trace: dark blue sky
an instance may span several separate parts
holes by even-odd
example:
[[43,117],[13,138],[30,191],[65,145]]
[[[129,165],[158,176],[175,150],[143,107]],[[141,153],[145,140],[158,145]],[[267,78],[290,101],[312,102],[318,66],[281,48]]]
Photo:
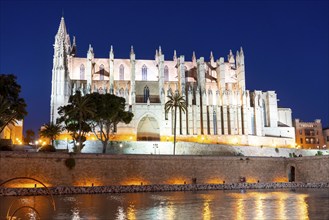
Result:
[[308,121],[320,118],[325,126],[329,126],[328,51],[329,8],[328,1],[211,1],[140,1],[136,2],[122,1],[109,2],[99,1],[1,1],[0,10],[0,73],[12,73],[17,75],[19,83],[22,87],[22,95],[27,102],[29,115],[25,119],[24,130],[31,128],[36,131],[44,123],[49,122],[52,65],[54,37],[57,32],[63,9],[67,28],[70,36],[76,35],[79,56],[85,57],[90,42],[94,46],[95,57],[107,57],[111,44],[114,48],[116,58],[129,58],[130,45],[134,45],[137,59],[153,59],[157,47],[161,45],[166,59],[172,59],[173,49],[177,50],[178,55],[185,55],[185,60],[191,60],[192,51],[196,52],[197,57],[204,56],[207,61],[212,50],[216,59],[223,55],[226,60],[229,49],[236,51],[242,45],[245,53],[247,90],[274,90],[278,93],[279,106],[292,108],[293,117]]

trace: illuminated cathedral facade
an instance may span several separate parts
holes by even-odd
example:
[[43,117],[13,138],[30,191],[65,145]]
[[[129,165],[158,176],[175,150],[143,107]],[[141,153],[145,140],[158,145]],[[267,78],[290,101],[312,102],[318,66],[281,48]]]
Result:
[[131,46],[129,58],[123,59],[115,58],[113,47],[110,47],[109,56],[105,58],[96,58],[91,44],[85,57],[77,57],[75,37],[72,43],[66,29],[64,18],[62,18],[55,38],[52,77],[51,107],[50,119],[54,123],[59,116],[57,109],[61,106],[66,105],[70,96],[78,90],[84,95],[93,92],[114,94],[126,99],[126,109],[133,113],[134,117],[130,124],[119,124],[114,136],[118,140],[138,141],[142,140],[163,141],[172,141],[174,131],[173,112],[165,113],[164,106],[169,96],[177,92],[183,95],[187,105],[187,111],[177,115],[177,139],[194,142],[234,144],[241,145],[291,146],[295,144],[295,133],[292,124],[291,108],[278,108],[276,91],[252,91],[246,90],[245,56],[242,47],[234,54],[230,51],[226,60],[222,57],[215,59],[211,51],[209,60],[205,60],[203,57],[197,58],[193,52],[192,61],[187,61],[184,56],[177,56],[175,50],[172,59],[166,59],[160,47],[156,50],[154,60],[136,59],[136,54]]

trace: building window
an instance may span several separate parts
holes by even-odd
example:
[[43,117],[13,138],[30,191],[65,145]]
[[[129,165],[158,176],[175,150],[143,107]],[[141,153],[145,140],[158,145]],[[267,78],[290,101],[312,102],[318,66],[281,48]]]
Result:
[[299,130],[299,134],[302,135],[302,130]]
[[146,103],[149,97],[149,88],[150,87],[146,86],[144,88],[144,103]]
[[327,136],[326,139],[327,142],[329,142],[329,136]]
[[124,66],[121,64],[119,68],[119,80],[124,80]]
[[217,135],[217,118],[216,111],[213,111],[213,121],[214,135]]
[[300,138],[300,143],[303,144],[303,138]]
[[142,66],[142,80],[147,80],[147,68],[145,64]]
[[104,64],[100,65],[99,69],[100,79],[100,80],[104,80],[104,65],[102,65]]
[[169,81],[169,70],[167,64],[164,68],[164,81],[167,82]]
[[85,68],[83,64],[81,64],[80,69],[80,79],[83,80],[84,80],[85,74]]
[[120,97],[124,97],[124,89],[122,87],[119,91],[119,95]]
[[315,130],[313,129],[305,129],[305,136],[315,136]]

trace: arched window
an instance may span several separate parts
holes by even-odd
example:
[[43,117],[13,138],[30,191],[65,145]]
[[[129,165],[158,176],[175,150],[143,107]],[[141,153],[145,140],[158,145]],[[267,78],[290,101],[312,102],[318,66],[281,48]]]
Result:
[[212,91],[210,88],[208,91],[208,105],[213,105],[213,98]]
[[83,64],[81,64],[80,67],[80,79],[83,80],[84,80],[85,74],[85,68]]
[[102,65],[104,64],[100,65],[99,69],[100,79],[100,80],[104,80],[104,65]]
[[164,80],[165,82],[169,81],[169,70],[167,64],[164,68]]
[[147,80],[147,68],[145,64],[142,66],[142,80]]
[[214,135],[217,135],[217,115],[216,111],[213,111],[213,123]]
[[121,64],[119,68],[119,80],[124,80],[124,66]]
[[119,95],[120,97],[124,97],[124,89],[122,87],[119,91]]
[[146,86],[144,88],[144,103],[146,103],[149,97],[149,88],[150,87]]

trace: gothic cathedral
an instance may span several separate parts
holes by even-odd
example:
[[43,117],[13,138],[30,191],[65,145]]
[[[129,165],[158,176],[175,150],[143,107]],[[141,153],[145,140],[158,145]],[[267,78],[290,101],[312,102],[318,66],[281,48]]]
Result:
[[292,124],[291,108],[278,108],[277,101],[277,94],[273,91],[246,91],[245,68],[245,56],[242,48],[234,54],[230,51],[226,60],[222,57],[216,60],[211,52],[208,62],[203,57],[197,58],[193,52],[192,61],[187,61],[184,56],[177,56],[175,50],[172,59],[166,60],[160,46],[156,51],[154,60],[137,59],[132,46],[129,59],[116,59],[112,45],[107,58],[96,58],[91,44],[85,57],[77,57],[75,37],[72,43],[66,29],[64,18],[62,17],[58,31],[55,37],[52,76],[51,109],[50,118],[53,123],[59,116],[57,110],[60,106],[66,105],[70,96],[78,90],[83,94],[96,92],[101,93],[110,93],[126,98],[126,109],[134,113],[134,117],[129,125],[119,124],[115,135],[117,140],[167,141],[172,139],[173,133],[173,112],[165,113],[164,106],[169,96],[177,92],[183,95],[187,105],[187,111],[177,114],[177,135],[179,140],[194,142],[204,141],[210,143],[216,143],[261,146],[291,146],[295,144],[295,133]]

